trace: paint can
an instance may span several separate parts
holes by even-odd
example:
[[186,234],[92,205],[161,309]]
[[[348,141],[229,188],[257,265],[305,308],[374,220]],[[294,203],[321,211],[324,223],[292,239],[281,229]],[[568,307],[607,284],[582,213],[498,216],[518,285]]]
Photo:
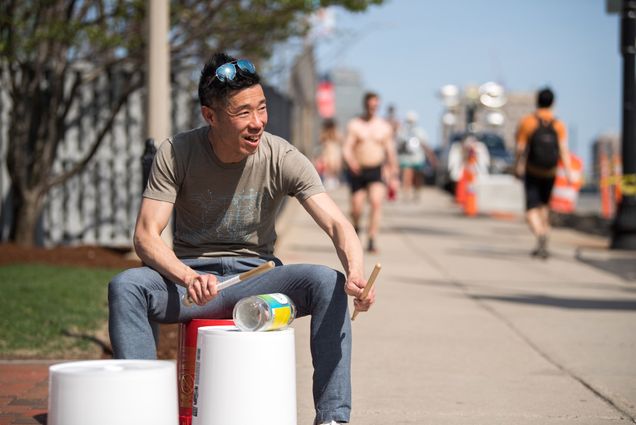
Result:
[[195,359],[197,344],[197,337],[199,328],[205,326],[230,326],[235,323],[230,319],[194,319],[186,323],[180,323],[178,331],[178,356],[177,360],[178,382],[179,406],[179,425],[191,425],[192,421],[192,406],[194,383],[195,363]]
[[229,327],[199,327],[193,400],[192,425],[243,425],[248,424],[271,425],[296,425],[297,414],[296,407],[295,341],[293,328],[266,332],[244,332],[233,326]]
[[145,425],[177,425],[178,415],[176,383],[176,368],[174,362],[157,360],[93,360],[56,364],[49,367],[49,395],[47,424],[52,425]]

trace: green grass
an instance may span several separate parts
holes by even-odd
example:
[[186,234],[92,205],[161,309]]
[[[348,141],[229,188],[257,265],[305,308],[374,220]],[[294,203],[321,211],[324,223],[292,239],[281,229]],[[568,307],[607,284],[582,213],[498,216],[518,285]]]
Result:
[[84,354],[95,352],[97,345],[89,339],[105,327],[108,315],[107,296],[107,286],[109,281],[120,270],[54,266],[34,264],[0,266],[0,356],[4,358],[35,358],[80,357]]

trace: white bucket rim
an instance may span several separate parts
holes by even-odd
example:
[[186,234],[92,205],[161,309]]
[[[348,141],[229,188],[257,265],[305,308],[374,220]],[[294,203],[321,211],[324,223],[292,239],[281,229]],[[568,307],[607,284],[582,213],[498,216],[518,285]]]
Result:
[[227,325],[229,326],[203,326],[198,328],[198,336],[207,335],[216,335],[237,338],[271,338],[276,336],[281,337],[290,334],[294,334],[294,329],[290,327],[268,331],[243,331],[235,326]]
[[146,373],[164,369],[168,370],[177,368],[173,361],[165,360],[147,360],[125,359],[103,359],[99,360],[89,360],[65,362],[49,366],[49,373],[57,375],[84,377],[94,375],[111,375],[113,376],[120,375],[116,372],[125,372],[127,375],[131,373]]

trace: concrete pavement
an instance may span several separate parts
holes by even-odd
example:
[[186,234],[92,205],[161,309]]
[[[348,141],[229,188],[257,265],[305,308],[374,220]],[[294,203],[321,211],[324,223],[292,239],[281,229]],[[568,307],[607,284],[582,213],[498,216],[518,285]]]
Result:
[[[534,242],[521,218],[503,221],[487,217],[465,218],[444,193],[428,188],[417,203],[388,202],[379,241],[380,254],[366,257],[367,274],[378,261],[383,267],[377,282],[377,302],[371,312],[360,314],[354,324],[353,387],[353,423],[358,425],[399,424],[582,424],[631,423],[636,416],[636,253],[607,251],[607,240],[566,229],[554,229],[550,243],[554,256],[545,262],[528,256]],[[295,200],[291,200],[284,213],[277,254],[286,262],[322,263],[342,269],[329,241]],[[313,416],[308,330],[309,318],[296,319],[299,424],[310,424]],[[341,188],[331,195],[347,212],[347,192]]]

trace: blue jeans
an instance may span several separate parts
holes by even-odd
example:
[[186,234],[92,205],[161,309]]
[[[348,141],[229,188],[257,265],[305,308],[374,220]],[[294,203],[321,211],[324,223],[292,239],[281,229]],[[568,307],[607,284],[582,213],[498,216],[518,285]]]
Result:
[[[261,275],[222,290],[216,298],[203,306],[184,307],[180,298],[186,293],[185,288],[170,281],[151,268],[145,267],[129,269],[115,276],[109,285],[109,332],[115,358],[142,359],[156,359],[156,346],[152,322],[165,323],[185,322],[197,318],[217,319],[231,318],[234,305],[241,299],[251,295],[280,292],[289,296],[295,304],[298,317],[311,315],[311,351],[314,369],[313,382],[313,393],[316,410],[316,423],[322,423],[331,421],[348,422],[351,408],[350,362],[351,358],[351,324],[348,312],[348,300],[344,290],[345,278],[343,274],[325,266],[304,264],[284,265],[276,258],[277,267]],[[223,280],[251,269],[263,263],[265,259],[250,257],[221,257],[201,259],[183,259],[182,262],[201,274],[213,274]]]

